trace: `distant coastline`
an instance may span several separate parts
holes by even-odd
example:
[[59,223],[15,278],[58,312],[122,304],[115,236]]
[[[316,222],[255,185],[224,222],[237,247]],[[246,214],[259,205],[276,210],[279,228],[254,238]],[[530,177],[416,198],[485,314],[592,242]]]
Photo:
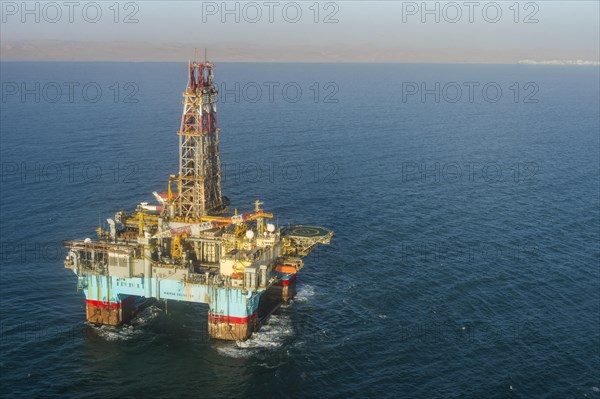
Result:
[[527,60],[521,60],[517,62],[518,64],[533,65],[566,65],[587,66],[596,66],[600,65],[600,61],[576,60],[550,60],[538,61],[526,59]]
[[[563,54],[559,57],[545,54],[530,55],[531,58],[524,59],[523,54],[517,54],[487,50],[470,51],[444,48],[431,50],[420,48],[367,48],[357,53],[353,47],[340,45],[334,48],[311,46],[264,46],[235,44],[221,44],[208,49],[209,59],[220,62],[335,63],[410,63],[465,64],[586,65],[598,66],[600,62],[592,59],[598,57],[597,53],[575,53]],[[25,41],[1,41],[0,46],[0,61],[38,61],[125,62],[179,62],[183,59],[188,59],[194,48],[206,43],[162,43],[117,41],[93,42],[53,40],[27,40]]]

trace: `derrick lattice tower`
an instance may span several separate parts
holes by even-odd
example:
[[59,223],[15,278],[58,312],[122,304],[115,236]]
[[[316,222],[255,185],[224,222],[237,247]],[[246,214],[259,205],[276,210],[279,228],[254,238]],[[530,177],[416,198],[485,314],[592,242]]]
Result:
[[179,134],[179,174],[176,179],[178,187],[178,196],[176,200],[176,218],[191,220],[198,220],[204,216],[221,213],[225,210],[225,205],[221,190],[221,171],[218,147],[218,134],[217,115],[216,106],[218,91],[214,83],[213,64],[207,61],[201,62],[195,61],[189,63],[189,75],[187,88],[183,95],[183,112]]

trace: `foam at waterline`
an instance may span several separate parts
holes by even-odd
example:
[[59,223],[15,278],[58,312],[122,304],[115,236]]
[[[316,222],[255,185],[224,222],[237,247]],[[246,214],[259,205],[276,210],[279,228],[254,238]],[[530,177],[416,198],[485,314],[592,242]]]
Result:
[[103,325],[96,325],[89,323],[85,323],[92,328],[96,335],[106,341],[128,341],[133,339],[139,336],[141,332],[135,327],[130,325],[115,326]]
[[261,328],[258,332],[254,332],[250,338],[246,341],[226,342],[218,342],[215,344],[218,352],[225,356],[237,358],[247,358],[265,351],[280,349],[285,343],[289,339],[295,336],[295,331],[293,327],[291,318],[287,315],[271,315],[268,321]]
[[300,302],[306,302],[311,300],[315,295],[315,290],[313,286],[306,284],[308,285],[301,285],[297,287],[297,291],[294,300]]
[[132,319],[130,323],[118,326],[102,325],[97,325],[90,323],[85,323],[90,326],[99,337],[107,341],[128,341],[140,337],[144,332],[144,327],[148,325],[159,317],[160,317],[163,312],[159,307],[152,305],[142,310]]
[[148,324],[159,318],[164,312],[161,308],[155,305],[151,305],[141,311],[131,320],[130,324],[136,326],[143,326]]

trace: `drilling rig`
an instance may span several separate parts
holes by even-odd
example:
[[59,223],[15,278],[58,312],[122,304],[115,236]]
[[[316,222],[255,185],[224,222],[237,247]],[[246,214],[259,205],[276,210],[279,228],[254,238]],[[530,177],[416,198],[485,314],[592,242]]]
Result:
[[117,325],[128,322],[140,308],[145,299],[186,301],[208,305],[208,333],[211,338],[227,340],[247,340],[280,304],[293,298],[296,292],[296,275],[304,265],[302,259],[320,244],[329,244],[334,233],[326,228],[304,225],[280,227],[272,223],[273,214],[265,211],[260,200],[254,201],[250,210],[244,213],[229,212],[229,200],[222,195],[217,114],[218,91],[214,81],[214,64],[208,61],[200,62],[196,60],[189,63],[187,88],[183,94],[183,110],[179,132],[179,172],[169,177],[166,192],[153,192],[156,204],[141,202],[133,212],[120,211],[107,221],[108,228],[98,227],[98,238],[62,242],[69,251],[64,264],[78,276],[78,287],[85,295],[87,321],[94,324]]

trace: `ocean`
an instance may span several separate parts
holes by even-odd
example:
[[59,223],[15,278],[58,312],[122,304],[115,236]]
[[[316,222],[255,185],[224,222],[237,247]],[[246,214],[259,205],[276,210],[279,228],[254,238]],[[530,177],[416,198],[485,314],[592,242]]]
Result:
[[1,140],[0,397],[235,397],[600,398],[600,171],[599,67],[511,65],[244,63],[215,63],[221,98],[218,109],[224,194],[239,211],[252,209],[257,198],[276,216],[276,223],[319,225],[336,231],[331,244],[310,255],[298,277],[298,296],[245,343],[210,341],[206,335],[206,307],[174,302],[145,309],[128,325],[117,328],[86,325],[84,299],[72,272],[64,268],[61,240],[94,237],[97,226],[120,210],[132,210],[141,202],[153,202],[152,191],[165,191],[168,176],[178,171],[178,136],[187,65],[183,63],[2,62]]

